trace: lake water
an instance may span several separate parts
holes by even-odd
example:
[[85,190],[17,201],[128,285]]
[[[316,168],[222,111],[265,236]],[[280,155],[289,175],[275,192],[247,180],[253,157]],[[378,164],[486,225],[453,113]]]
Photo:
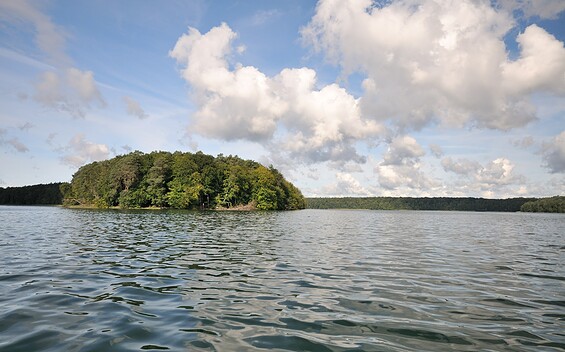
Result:
[[565,351],[565,216],[557,214],[311,210],[288,212],[216,212],[86,210],[51,207],[0,207],[0,351],[142,351],[146,350],[201,351],[293,350],[307,351]]

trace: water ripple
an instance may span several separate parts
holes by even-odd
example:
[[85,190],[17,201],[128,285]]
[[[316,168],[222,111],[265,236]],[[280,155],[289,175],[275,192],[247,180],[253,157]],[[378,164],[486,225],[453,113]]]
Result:
[[565,217],[540,214],[494,214],[443,212],[377,212],[373,211],[219,212],[76,210],[58,208],[0,207],[0,245],[0,351],[185,351],[280,350],[311,351],[432,351],[443,350],[550,351],[565,350],[565,269],[564,265]]

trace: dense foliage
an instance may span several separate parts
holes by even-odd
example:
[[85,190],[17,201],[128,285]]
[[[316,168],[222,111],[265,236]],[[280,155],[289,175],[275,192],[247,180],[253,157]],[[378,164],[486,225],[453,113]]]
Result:
[[529,201],[522,205],[521,211],[526,212],[536,212],[559,213],[565,213],[565,196],[554,196],[556,197],[545,198]]
[[117,206],[125,208],[154,207],[166,207],[188,209],[231,208],[245,205],[249,208],[265,210],[282,210],[301,209],[305,207],[305,201],[300,191],[283,177],[281,173],[272,167],[267,168],[257,162],[241,159],[235,156],[222,156],[214,157],[203,153],[163,152],[154,152],[147,154],[137,151],[126,155],[118,156],[109,160],[91,163],[82,167],[75,173],[69,186],[63,188],[65,205],[93,205],[99,207],[110,207]]
[[62,194],[60,190],[61,183],[53,183],[49,184],[41,184],[28,186],[0,188],[0,204],[9,205],[54,205],[61,204],[62,200]]
[[385,210],[447,210],[470,211],[489,211],[512,212],[520,211],[523,204],[534,199],[530,198],[489,199],[479,198],[450,198],[446,197],[428,198],[394,197],[352,197],[347,198],[307,198],[307,207],[315,209],[362,209]]

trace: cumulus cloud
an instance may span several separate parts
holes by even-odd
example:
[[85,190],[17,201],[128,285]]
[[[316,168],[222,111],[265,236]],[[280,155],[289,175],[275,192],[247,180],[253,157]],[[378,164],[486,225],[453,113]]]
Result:
[[418,161],[413,163],[404,165],[380,165],[375,168],[375,171],[378,176],[378,180],[381,187],[390,191],[399,191],[403,195],[406,191],[411,193],[416,192],[419,194],[423,192],[431,191],[441,186],[439,182],[427,176],[421,169],[421,165]]
[[551,142],[544,144],[543,149],[543,158],[545,165],[551,173],[565,173],[565,131],[560,133],[560,134],[553,138]]
[[145,112],[141,107],[139,103],[139,102],[128,96],[123,96],[123,100],[126,105],[126,109],[128,114],[139,118],[140,119],[144,119],[148,117],[148,116]]
[[357,141],[377,136],[385,129],[377,122],[364,120],[361,115],[359,101],[336,83],[317,88],[316,71],[306,68],[284,69],[274,77],[267,76],[255,67],[238,64],[230,65],[232,45],[237,36],[225,22],[204,34],[192,28],[178,40],[170,54],[181,67],[181,75],[191,86],[193,99],[199,108],[192,116],[190,130],[203,136],[226,140],[245,140],[262,142],[273,151],[284,151],[288,157],[301,161],[315,162],[333,160],[365,162],[366,158],[358,154],[355,145]]
[[231,41],[236,38],[236,34],[225,23],[212,29],[204,35],[194,28],[190,28],[188,33],[180,37],[170,55],[183,67],[182,76],[192,86],[195,101],[199,107],[198,111],[193,115],[193,127],[196,132],[206,136],[228,140],[242,139],[255,140],[263,140],[272,136],[276,127],[276,122],[282,107],[270,90],[267,76],[254,67],[249,66],[245,67],[241,66],[231,70],[228,63],[227,58],[231,51]]
[[408,164],[415,160],[417,160],[425,154],[424,150],[417,142],[413,137],[407,136],[401,136],[393,139],[388,148],[384,156],[382,165],[403,165]]
[[515,95],[537,91],[551,91],[562,94],[565,93],[565,49],[563,43],[557,40],[555,37],[533,23],[522,33],[516,38],[521,48],[521,54],[520,58],[514,61],[504,63],[502,67],[502,75],[503,89],[511,94]]
[[79,167],[88,162],[98,161],[108,159],[110,152],[109,147],[103,144],[97,144],[86,140],[84,134],[76,134],[62,150],[66,153],[61,158],[62,163],[75,167]]
[[454,160],[450,157],[446,157],[441,160],[441,164],[444,170],[448,172],[452,172],[459,175],[466,176],[471,176],[477,173],[482,167],[478,162],[467,159]]
[[446,157],[440,162],[446,172],[453,172],[459,176],[459,183],[468,191],[481,191],[488,195],[497,194],[506,186],[523,184],[525,180],[523,176],[514,173],[514,164],[509,160],[505,158],[498,158],[483,165],[475,161],[464,158],[454,160],[450,157]]
[[428,0],[398,1],[375,3],[369,0],[353,1],[323,0],[318,3],[315,16],[302,31],[303,40],[343,69],[344,76],[357,71],[368,76],[363,83],[364,92],[360,103],[364,114],[378,120],[389,120],[398,126],[418,129],[436,119],[447,124],[457,126],[465,124],[504,130],[525,125],[536,118],[535,108],[530,102],[531,92],[543,91],[562,95],[565,88],[565,50],[562,43],[536,25],[531,25],[517,39],[522,50],[516,61],[509,59],[503,38],[515,24],[510,11],[497,11],[489,2]]
[[[539,93],[560,96],[565,95],[565,49],[562,43],[538,25],[530,25],[515,38],[519,47],[517,55],[511,54],[504,40],[517,23],[510,8],[494,2],[467,0],[412,0],[406,1],[320,0],[310,23],[300,31],[304,42],[340,68],[343,80],[352,74],[363,76],[361,96],[355,96],[339,84],[319,85],[316,71],[309,68],[285,68],[276,74],[268,75],[257,68],[237,62],[240,46],[236,33],[225,23],[202,33],[193,27],[180,37],[169,54],[177,62],[181,76],[190,86],[190,97],[197,109],[190,117],[188,133],[228,141],[245,140],[259,143],[270,152],[270,156],[290,169],[300,163],[314,164],[326,161],[328,168],[340,171],[331,190],[342,189],[354,194],[356,178],[349,178],[368,158],[364,147],[389,142],[388,148],[374,170],[380,185],[387,192],[445,190],[447,185],[441,183],[434,165],[427,164],[426,151],[441,162],[444,172],[456,174],[462,183],[454,185],[465,191],[488,193],[524,183],[524,178],[514,172],[514,164],[504,157],[485,164],[470,160],[445,158],[441,146],[433,144],[424,150],[415,139],[403,134],[438,123],[453,127],[463,126],[504,130],[525,126],[537,118],[535,103]],[[528,5],[537,16],[543,16],[537,7]],[[525,0],[520,2],[521,12],[526,13]]]
[[322,193],[326,196],[369,196],[371,192],[361,185],[362,184],[349,173],[338,172],[335,176],[336,178],[336,182],[323,188]]
[[388,190],[395,190],[401,188],[406,188],[412,190],[428,190],[439,186],[439,182],[428,177],[422,170],[422,166],[420,158],[426,154],[423,149],[412,136],[398,136],[391,141],[381,163],[374,170],[378,177],[380,186]]

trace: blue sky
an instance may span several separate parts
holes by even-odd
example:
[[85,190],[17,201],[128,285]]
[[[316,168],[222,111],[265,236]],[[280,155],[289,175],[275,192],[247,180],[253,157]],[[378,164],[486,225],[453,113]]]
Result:
[[488,1],[417,0],[389,1],[352,0],[290,1],[0,1],[0,187],[67,181],[80,166],[93,161],[106,159],[135,150],[202,151],[208,154],[231,154],[273,165],[308,196],[463,196],[488,197],[547,196],[565,193],[565,3],[559,0],[510,0]]

